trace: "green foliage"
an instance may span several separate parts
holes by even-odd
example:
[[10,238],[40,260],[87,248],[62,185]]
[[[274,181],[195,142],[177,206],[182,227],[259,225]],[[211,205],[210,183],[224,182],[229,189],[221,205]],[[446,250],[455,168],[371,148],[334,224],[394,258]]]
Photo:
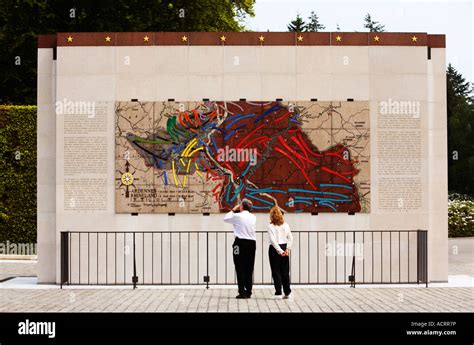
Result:
[[7,241],[19,243],[36,243],[36,211],[37,205],[36,200],[36,162],[37,158],[36,141],[36,106],[0,106],[0,224],[0,244]]
[[470,85],[456,69],[450,63],[447,70],[447,106],[448,128],[448,160],[449,190],[467,194],[474,195],[474,106],[471,95],[472,90]]
[[65,1],[61,0],[0,0],[0,45],[2,49],[0,56],[0,104],[36,104],[37,34],[63,32],[107,32],[138,31],[239,31],[243,30],[242,20],[248,15],[254,16],[253,7],[255,0],[167,0],[102,0],[98,1],[82,0]]
[[296,19],[290,22],[291,23],[287,25],[287,28],[289,32],[301,32],[305,31],[306,25],[306,24],[298,12]]
[[385,26],[376,21],[372,20],[372,19],[369,13],[367,13],[364,19],[365,24],[364,25],[365,28],[369,29],[370,32],[384,32],[385,30]]
[[313,11],[312,10],[311,14],[308,19],[308,23],[306,25],[305,30],[309,32],[317,32],[325,29],[325,26],[322,24],[321,23],[317,14]]
[[321,23],[317,14],[313,11],[311,11],[311,15],[308,18],[308,22],[305,22],[298,12],[296,19],[290,22],[287,26],[288,32],[317,32],[325,29],[325,26]]
[[469,237],[474,236],[474,199],[470,196],[454,193],[449,195],[448,208],[448,213],[449,217],[448,224],[448,231],[449,237]]
[[449,201],[473,201],[474,203],[474,197],[473,197],[469,195],[453,192],[449,192],[449,193],[448,197]]

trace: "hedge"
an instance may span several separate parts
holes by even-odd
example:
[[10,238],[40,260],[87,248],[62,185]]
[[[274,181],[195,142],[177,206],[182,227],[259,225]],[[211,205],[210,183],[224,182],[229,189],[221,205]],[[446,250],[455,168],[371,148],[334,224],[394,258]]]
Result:
[[36,163],[37,155],[36,121],[37,117],[37,106],[0,106],[0,229],[0,243],[6,243],[7,240],[14,243],[36,243],[37,215]]
[[449,237],[469,237],[474,236],[474,199],[469,196],[456,193],[449,194],[448,209],[448,231]]

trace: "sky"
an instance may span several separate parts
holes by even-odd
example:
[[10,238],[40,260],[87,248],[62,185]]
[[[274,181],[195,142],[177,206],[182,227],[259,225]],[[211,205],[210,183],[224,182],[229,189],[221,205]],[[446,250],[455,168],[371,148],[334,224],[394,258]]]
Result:
[[372,19],[378,21],[385,26],[385,30],[391,32],[425,32],[433,34],[445,34],[447,43],[446,54],[446,61],[451,63],[469,82],[474,82],[474,50],[473,37],[474,0],[256,0],[255,7],[255,17],[248,18],[245,22],[246,28],[255,31],[287,31],[287,25],[290,21],[295,19],[298,12],[306,21],[312,10],[316,12],[320,20],[326,27],[325,31],[336,31],[337,23],[342,31],[368,31],[363,27],[365,14],[370,13]]

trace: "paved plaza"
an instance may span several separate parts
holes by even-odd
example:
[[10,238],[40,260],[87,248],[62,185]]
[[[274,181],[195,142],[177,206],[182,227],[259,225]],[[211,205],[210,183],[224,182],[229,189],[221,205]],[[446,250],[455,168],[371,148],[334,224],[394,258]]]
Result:
[[419,285],[358,285],[355,289],[348,286],[293,286],[294,300],[276,300],[272,298],[273,290],[272,286],[255,286],[253,298],[246,300],[235,300],[237,290],[235,286],[212,286],[208,289],[203,286],[140,286],[134,291],[131,286],[110,286],[104,287],[84,286],[66,286],[61,290],[57,285],[36,285],[36,261],[0,260],[0,312],[474,312],[474,294],[473,249],[474,239],[450,239],[450,247],[449,283],[431,283],[429,288]]
[[272,298],[273,289],[269,287],[257,287],[251,299],[243,300],[234,299],[236,292],[235,288],[164,288],[140,288],[133,290],[129,288],[83,289],[69,287],[63,290],[55,289],[0,289],[0,312],[200,312],[473,312],[474,288],[355,288],[322,288],[294,287],[294,300],[276,300]]

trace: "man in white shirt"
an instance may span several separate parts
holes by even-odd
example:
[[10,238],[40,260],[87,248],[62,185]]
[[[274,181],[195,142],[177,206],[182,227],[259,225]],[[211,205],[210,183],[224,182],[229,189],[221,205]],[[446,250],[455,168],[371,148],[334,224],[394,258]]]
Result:
[[250,213],[253,205],[251,201],[243,198],[242,202],[225,215],[224,221],[233,225],[235,238],[233,245],[233,259],[236,270],[239,294],[236,298],[241,299],[250,298],[252,294],[253,276],[256,246],[256,216]]

